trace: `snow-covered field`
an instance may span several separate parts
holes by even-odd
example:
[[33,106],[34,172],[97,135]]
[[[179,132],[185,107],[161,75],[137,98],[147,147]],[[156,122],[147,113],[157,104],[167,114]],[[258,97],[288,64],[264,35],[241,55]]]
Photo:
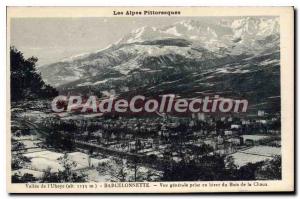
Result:
[[254,146],[254,147],[244,150],[240,151],[230,155],[231,156],[234,158],[234,161],[236,165],[240,167],[245,165],[248,163],[254,163],[267,160],[267,159],[271,159],[273,156],[282,154],[281,153],[281,148],[277,147],[263,146]]
[[[13,173],[18,173],[19,175],[23,175],[26,173],[32,174],[35,178],[41,178],[46,170],[50,169],[51,172],[56,172],[61,171],[64,169],[62,164],[59,159],[63,157],[64,154],[51,151],[39,151],[41,152],[36,152],[24,154],[24,156],[30,158],[31,162],[30,164],[26,166],[26,170],[25,168],[13,171]],[[99,173],[96,168],[100,165],[105,164],[110,165],[112,162],[112,171],[116,170],[117,173],[117,169],[113,167],[118,165],[114,165],[111,158],[95,159],[97,158],[89,158],[89,155],[81,152],[73,152],[67,154],[68,160],[77,164],[74,170],[80,170],[84,169],[84,173],[87,174],[88,180],[90,182],[106,182],[111,180],[112,178],[109,173]],[[160,172],[150,168],[144,167],[138,167],[138,172],[140,176],[147,176],[148,172],[155,174],[151,177],[154,181],[161,173]],[[128,167],[124,167],[128,176],[128,180],[134,176],[134,171]]]
[[244,153],[254,154],[264,156],[269,156],[271,157],[275,155],[280,155],[281,153],[281,148],[279,147],[263,146],[254,146],[254,147],[241,151]]
[[[34,170],[40,171],[42,172],[50,168],[51,172],[57,172],[64,169],[62,165],[60,164],[59,159],[59,158],[63,158],[64,154],[50,151],[39,151],[41,152],[36,152],[24,154],[24,156],[25,156],[31,159],[31,163],[30,167]],[[73,169],[75,170],[89,168],[87,167],[92,166],[96,167],[100,164],[111,160],[107,158],[103,159],[98,159],[92,158],[91,157],[89,161],[89,155],[79,152],[73,152],[67,154],[68,160],[70,160],[70,162],[74,162],[77,166]]]
[[31,161],[30,167],[34,170],[43,172],[44,171],[48,169],[50,169],[51,172],[58,172],[59,170],[63,170],[63,167],[59,164],[58,159],[62,157],[63,155],[64,154],[48,151],[38,151],[40,152],[36,152],[24,154],[24,156],[29,158]]
[[32,158],[31,161],[31,168],[38,171],[45,171],[49,169],[50,169],[51,172],[58,172],[60,169],[62,172],[63,168],[62,165],[60,165],[58,161],[54,160],[51,160],[46,158],[42,158],[36,157],[38,158]]
[[21,143],[23,143],[25,145],[25,149],[31,148],[38,147],[38,143],[42,142],[38,140],[31,141],[33,140],[22,140]]
[[242,135],[241,138],[242,136],[244,140],[249,139],[255,141],[257,141],[263,139],[268,138],[268,136],[262,135]]
[[18,141],[25,140],[36,140],[37,138],[37,136],[35,135],[24,135],[20,136],[14,136],[12,137],[13,139]]
[[96,167],[100,164],[110,162],[108,161],[112,161],[108,158],[100,159],[90,158],[90,161],[89,159],[89,155],[85,154],[86,153],[76,152],[71,152],[73,153],[68,153],[68,158],[72,161],[76,163],[77,165],[75,169],[76,170],[78,169],[82,169],[86,168],[91,167],[91,166]]
[[235,164],[240,167],[246,165],[248,163],[254,163],[262,161],[269,159],[270,159],[270,157],[254,155],[250,154],[247,154],[238,152],[236,153],[235,153],[231,155],[234,159]]

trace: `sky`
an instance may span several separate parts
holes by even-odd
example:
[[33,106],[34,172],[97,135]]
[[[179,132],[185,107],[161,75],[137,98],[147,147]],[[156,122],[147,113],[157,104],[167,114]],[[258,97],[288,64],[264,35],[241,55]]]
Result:
[[133,30],[143,26],[152,26],[159,27],[169,25],[173,23],[187,19],[182,17],[178,18],[174,17],[170,18],[165,17],[147,18],[138,17],[140,18],[121,17],[123,18],[16,18],[11,21],[11,39],[10,44],[15,46],[18,50],[22,51],[25,57],[36,56],[39,60],[37,64],[39,66],[55,62],[76,55],[96,51],[106,47],[111,44],[117,41],[125,35],[129,33]]
[[[94,52],[100,50],[117,41],[132,31],[143,26],[148,26],[161,27],[171,25],[177,22],[190,19],[214,22],[219,21],[225,17],[119,17],[69,18],[48,18],[12,18],[10,26],[10,44],[14,46],[23,53],[26,58],[33,56],[37,57],[39,60],[37,64],[39,66],[57,62],[63,59],[78,55],[80,54]],[[238,17],[226,17],[227,19],[231,18],[232,19]]]

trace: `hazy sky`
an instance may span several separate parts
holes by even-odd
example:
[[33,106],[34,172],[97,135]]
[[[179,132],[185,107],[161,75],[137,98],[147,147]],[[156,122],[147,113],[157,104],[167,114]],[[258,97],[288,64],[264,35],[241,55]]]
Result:
[[[11,44],[16,47],[24,53],[25,57],[33,56],[33,55],[39,58],[38,66],[58,61],[64,58],[83,53],[95,51],[104,48],[110,44],[115,42],[128,33],[137,28],[144,26],[153,26],[157,27],[169,25],[178,21],[189,19],[184,17],[140,17],[138,18],[128,17],[120,18],[16,18],[11,21]],[[202,18],[202,20],[208,20],[208,19]],[[209,20],[212,20],[211,16]]]
[[141,18],[33,18],[13,19],[11,25],[11,44],[15,46],[24,53],[26,57],[34,55],[38,57],[39,61],[38,65],[41,65],[57,61],[80,53],[90,52],[104,48],[110,44],[115,42],[134,29],[147,25],[154,26],[160,26],[169,24],[172,21],[177,21],[175,17],[171,18],[156,18],[156,20]]

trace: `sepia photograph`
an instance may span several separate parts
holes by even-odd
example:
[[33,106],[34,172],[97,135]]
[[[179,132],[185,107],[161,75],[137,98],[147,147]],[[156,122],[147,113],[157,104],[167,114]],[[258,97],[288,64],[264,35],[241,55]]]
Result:
[[[9,192],[93,192],[97,193],[126,192],[158,193],[219,192],[294,191],[294,122],[293,7],[274,8],[202,7],[105,7],[84,8],[60,7],[8,7],[7,26],[7,74],[8,90],[7,125],[9,129],[7,159]],[[211,9],[220,9],[219,13],[211,13]]]

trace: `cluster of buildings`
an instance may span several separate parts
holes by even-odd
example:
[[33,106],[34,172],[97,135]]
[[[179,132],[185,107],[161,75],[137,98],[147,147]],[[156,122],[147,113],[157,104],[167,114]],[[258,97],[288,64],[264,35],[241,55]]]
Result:
[[232,116],[226,116],[218,117],[202,114],[204,113],[194,114],[189,117],[182,118],[169,116],[148,118],[138,117],[124,117],[99,119],[99,118],[84,120],[69,120],[63,122],[70,122],[78,127],[78,131],[74,135],[75,139],[88,141],[88,142],[109,148],[114,150],[132,153],[136,153],[157,158],[165,158],[169,157],[175,161],[180,161],[184,159],[190,160],[199,155],[214,154],[228,155],[243,149],[258,145],[275,145],[280,146],[280,115],[273,114],[269,114],[259,110],[257,114],[243,118],[239,118]]

